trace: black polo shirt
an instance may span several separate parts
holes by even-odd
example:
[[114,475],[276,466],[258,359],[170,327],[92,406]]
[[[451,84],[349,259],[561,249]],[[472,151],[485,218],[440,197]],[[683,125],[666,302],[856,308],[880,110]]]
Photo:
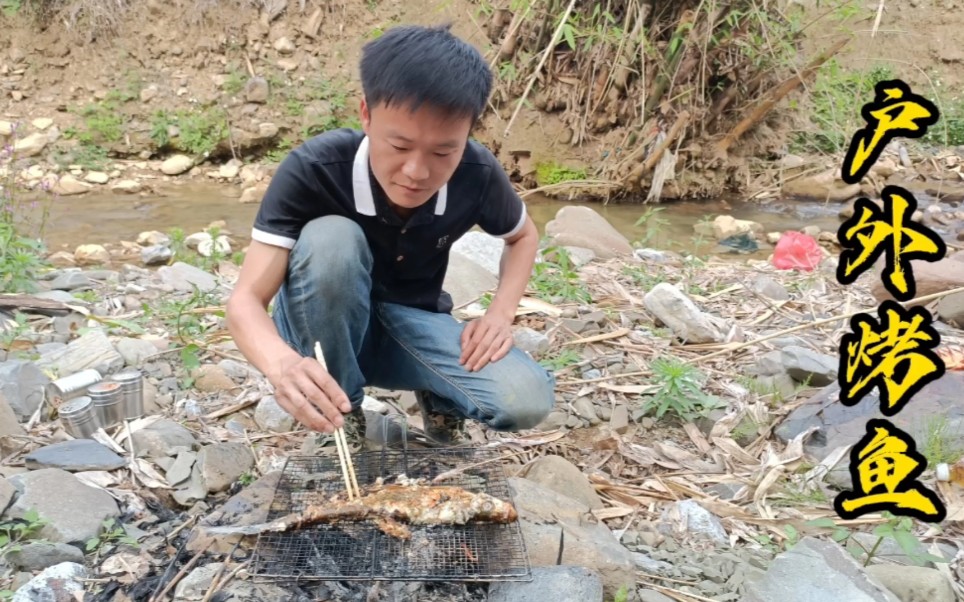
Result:
[[373,254],[373,299],[444,313],[452,311],[452,299],[442,288],[452,243],[476,225],[493,236],[507,238],[519,233],[525,221],[526,209],[494,155],[481,144],[470,140],[459,164],[449,181],[431,198],[411,214],[407,220],[400,218],[389,206],[384,193],[370,169],[367,137],[360,130],[338,129],[315,136],[296,148],[282,161],[267,190],[255,219],[251,238],[263,243],[292,249],[305,223],[326,215],[338,215],[350,218],[362,227]]

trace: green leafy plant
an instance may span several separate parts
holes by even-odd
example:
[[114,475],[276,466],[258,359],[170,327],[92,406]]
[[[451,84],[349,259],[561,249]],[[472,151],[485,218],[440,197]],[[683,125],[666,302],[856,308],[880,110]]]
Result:
[[830,538],[844,546],[856,560],[868,566],[875,556],[885,539],[889,538],[896,542],[905,555],[913,561],[922,564],[926,562],[946,563],[947,560],[924,551],[924,547],[921,541],[914,533],[914,521],[910,517],[896,516],[889,512],[885,511],[881,515],[887,520],[884,524],[877,525],[871,533],[878,538],[869,549],[854,537],[855,532],[845,527],[839,525],[831,518],[816,519],[806,522],[807,526],[830,530]]
[[529,284],[539,298],[551,302],[555,299],[559,299],[587,303],[591,302],[591,295],[580,280],[569,255],[565,248],[552,246],[543,250],[541,254],[541,260],[535,264]]
[[645,413],[654,413],[656,418],[660,418],[668,412],[672,412],[684,420],[692,420],[722,405],[717,398],[702,391],[706,377],[699,369],[672,356],[654,358],[649,367],[652,372],[651,383],[655,388],[655,392],[641,405]]
[[85,549],[88,552],[97,551],[103,546],[117,543],[121,543],[135,547],[138,545],[137,541],[128,535],[123,525],[113,518],[110,518],[103,521],[100,533],[86,542]]
[[950,423],[946,416],[930,416],[927,421],[921,447],[921,451],[927,460],[927,465],[933,467],[941,463],[953,464],[964,455],[964,451],[956,443],[958,433],[948,433]]
[[541,186],[549,185],[578,180],[583,180],[587,178],[586,170],[567,167],[553,162],[541,163],[536,167],[536,181]]
[[[42,271],[50,267],[45,258],[46,250],[42,238],[49,209],[49,187],[46,183],[32,190],[19,178],[20,170],[14,167],[14,141],[0,147],[0,292],[35,292],[37,278]],[[39,220],[36,215],[39,208]]]
[[0,522],[0,558],[11,552],[19,550],[22,542],[32,539],[41,531],[48,521],[40,516],[36,510],[30,509],[24,512],[23,518]]
[[573,348],[569,347],[560,349],[553,353],[545,356],[539,360],[539,363],[545,367],[552,370],[560,370],[566,367],[580,362],[583,358],[579,351]]

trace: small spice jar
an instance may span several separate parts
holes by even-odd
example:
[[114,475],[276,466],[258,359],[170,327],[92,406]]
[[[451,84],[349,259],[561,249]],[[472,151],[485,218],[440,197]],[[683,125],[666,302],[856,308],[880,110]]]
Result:
[[92,400],[95,415],[100,426],[107,427],[122,422],[126,414],[124,399],[122,395],[122,385],[117,382],[106,381],[93,384],[87,390],[87,394]]
[[71,399],[85,394],[87,388],[92,385],[102,380],[102,375],[95,369],[87,369],[58,379],[49,383],[46,388],[46,394],[48,403],[55,407]]
[[142,373],[136,369],[130,369],[118,373],[111,376],[110,380],[119,384],[121,393],[122,403],[124,410],[124,417],[127,419],[134,419],[142,417],[144,412],[143,407],[143,380]]
[[62,404],[59,409],[59,416],[67,432],[76,438],[91,438],[98,428],[92,400],[89,396],[77,396]]

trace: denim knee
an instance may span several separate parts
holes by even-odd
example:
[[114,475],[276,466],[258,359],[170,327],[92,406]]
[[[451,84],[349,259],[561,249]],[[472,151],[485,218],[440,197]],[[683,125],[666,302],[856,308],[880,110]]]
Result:
[[373,261],[371,251],[364,233],[358,224],[346,217],[331,215],[313,219],[305,225],[290,254],[288,271],[309,279],[314,293],[327,300],[336,300],[353,289],[345,286],[346,282],[354,281],[359,277],[370,277]]
[[543,421],[555,405],[555,378],[552,372],[547,370],[518,349],[513,349],[511,353],[495,364],[507,363],[505,378],[498,378],[494,393],[495,397],[491,406],[496,412],[484,422],[491,428],[502,431],[515,431],[533,428]]

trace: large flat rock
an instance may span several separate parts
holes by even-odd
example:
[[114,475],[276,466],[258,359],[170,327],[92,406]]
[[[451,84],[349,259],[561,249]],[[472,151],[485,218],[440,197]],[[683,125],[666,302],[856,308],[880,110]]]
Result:
[[71,472],[90,471],[108,471],[117,469],[126,465],[126,460],[107,447],[96,441],[89,439],[76,439],[58,443],[40,448],[28,454],[24,459],[27,467],[31,469],[52,468],[60,468]]
[[[846,406],[839,401],[839,384],[834,383],[820,390],[802,405],[788,415],[775,431],[778,438],[786,442],[811,427],[818,427],[818,431],[813,434],[805,444],[805,451],[821,460],[838,447],[856,444],[866,433],[866,424],[869,419],[880,417],[880,402],[877,388],[872,389],[860,402],[853,406]],[[941,378],[928,384],[912,397],[903,410],[889,419],[894,425],[910,434],[919,445],[923,444],[935,420],[946,421],[944,431],[950,445],[964,448],[964,396],[960,395],[964,387],[964,373],[957,371],[949,371]]]

